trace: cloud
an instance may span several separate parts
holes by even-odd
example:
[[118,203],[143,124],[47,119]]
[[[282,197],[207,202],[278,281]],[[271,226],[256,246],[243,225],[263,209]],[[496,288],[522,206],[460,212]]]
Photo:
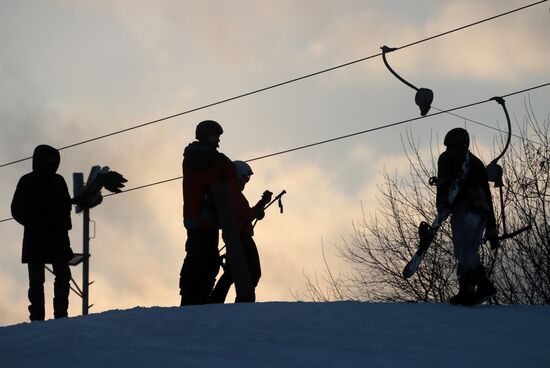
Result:
[[[534,73],[545,74],[550,51],[546,46],[546,14],[539,5],[520,12],[402,50],[388,56],[391,65],[402,74],[416,80],[429,76],[435,78],[517,82]],[[378,53],[383,44],[393,47],[398,47],[519,7],[516,1],[495,2],[468,1],[446,2],[427,10],[429,16],[406,17],[392,9],[365,6],[352,13],[340,13],[336,10],[322,30],[310,43],[307,49],[312,58],[328,59],[335,64]],[[364,77],[373,83],[387,78],[388,74],[379,58],[361,63],[358,67],[365,71]],[[423,9],[424,4],[418,4],[418,9]],[[350,73],[350,79],[357,73]]]
[[[519,81],[534,73],[544,73],[547,69],[547,61],[550,56],[550,52],[547,47],[540,47],[547,41],[540,29],[547,20],[540,7],[533,7],[463,31],[458,32],[438,41],[433,42],[433,49],[428,52],[419,48],[416,52],[417,64],[425,66],[424,70],[456,79],[463,78],[481,80],[508,81]],[[433,34],[479,20],[517,7],[517,2],[501,2],[498,7],[485,2],[474,1],[448,2],[437,18],[426,24],[426,34]]]

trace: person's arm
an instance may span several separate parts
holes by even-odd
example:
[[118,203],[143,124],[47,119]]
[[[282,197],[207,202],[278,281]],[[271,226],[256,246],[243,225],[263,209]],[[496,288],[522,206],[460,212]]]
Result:
[[27,223],[27,209],[25,197],[26,195],[24,187],[25,187],[25,181],[22,177],[18,182],[11,204],[11,213],[14,219],[20,224],[25,226]]
[[64,179],[61,175],[58,175],[60,183],[61,193],[60,203],[63,210],[64,222],[67,226],[67,230],[72,230],[71,211],[72,210],[71,197],[67,185]]
[[233,181],[229,183],[230,194],[231,196],[231,201],[234,207],[235,215],[239,223],[245,223],[253,221],[257,216],[257,211],[253,208],[251,208],[248,201],[244,195],[240,190],[236,181]]
[[447,152],[443,152],[440,156],[438,160],[437,180],[436,193],[436,206],[438,210],[441,210],[449,207],[448,198],[449,191],[451,183],[451,178],[449,158]]

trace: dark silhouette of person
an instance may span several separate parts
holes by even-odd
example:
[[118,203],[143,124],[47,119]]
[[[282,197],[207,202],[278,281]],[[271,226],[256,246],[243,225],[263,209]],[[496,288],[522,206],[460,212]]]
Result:
[[[447,133],[444,139],[444,144],[447,148],[440,156],[438,160],[437,203],[438,210],[451,209],[451,219],[452,237],[455,256],[458,262],[457,273],[459,284],[459,290],[457,294],[449,299],[451,304],[472,305],[481,303],[496,294],[496,290],[487,276],[486,271],[479,258],[478,253],[482,240],[484,230],[485,237],[493,243],[498,241],[498,233],[486,169],[482,161],[469,151],[469,134],[464,128],[454,128]],[[467,168],[466,175],[452,204],[449,204],[448,198],[451,185],[462,169],[465,162]]]
[[22,251],[22,263],[28,264],[29,282],[28,296],[30,303],[28,308],[31,321],[45,320],[44,284],[45,280],[45,264],[51,264],[55,275],[53,304],[55,318],[67,317],[71,276],[69,261],[73,256],[68,233],[72,227],[71,218],[71,198],[64,178],[56,172],[60,163],[60,156],[58,150],[48,145],[38,145],[34,151],[32,161],[32,172],[21,177],[17,185],[11,205],[12,215],[16,221],[24,226],[24,231]]
[[182,165],[183,175],[183,220],[187,233],[187,238],[185,246],[186,254],[181,270],[179,283],[181,299],[181,306],[207,303],[220,267],[218,246],[220,225],[218,220],[211,188],[213,184],[223,181],[231,181],[235,176],[235,169],[230,159],[217,150],[223,130],[217,122],[210,120],[204,120],[197,125],[195,134],[196,140],[188,145],[184,151],[184,157]]
[[[231,181],[229,184],[232,206],[233,205],[238,226],[243,250],[248,268],[252,281],[254,287],[257,287],[261,274],[261,268],[259,255],[256,244],[253,238],[254,232],[252,223],[255,219],[262,220],[265,215],[264,208],[271,200],[272,192],[266,191],[258,203],[252,208],[242,192],[253,174],[252,170],[248,164],[242,161],[234,161],[236,172],[235,180]],[[223,273],[216,284],[211,294],[210,299],[210,303],[224,303],[228,292],[234,281],[229,260],[226,259]]]

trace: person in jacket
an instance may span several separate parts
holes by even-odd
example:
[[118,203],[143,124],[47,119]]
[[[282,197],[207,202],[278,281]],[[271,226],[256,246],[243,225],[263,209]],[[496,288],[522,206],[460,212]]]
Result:
[[[464,128],[454,128],[447,133],[444,139],[444,145],[448,148],[439,156],[438,163],[437,197],[436,202],[438,210],[451,209],[451,223],[454,254],[458,262],[457,273],[459,284],[459,292],[449,300],[451,304],[472,305],[481,303],[496,294],[496,290],[486,274],[486,270],[481,263],[478,254],[484,231],[486,238],[490,240],[494,247],[498,246],[498,234],[486,169],[482,161],[469,151],[469,134]],[[460,186],[458,193],[453,202],[449,203],[449,192],[453,182],[460,174],[461,170],[466,170],[466,174]]]
[[[240,161],[234,161],[236,173],[235,179],[229,183],[229,187],[232,205],[233,205],[239,231],[244,254],[254,289],[257,285],[261,276],[261,269],[259,256],[256,244],[253,238],[254,233],[253,228],[253,221],[263,219],[265,215],[264,208],[271,200],[272,193],[268,191],[265,192],[260,200],[254,207],[250,207],[250,204],[242,192],[253,174],[252,170],[246,162]],[[210,303],[223,303],[231,286],[234,282],[230,262],[226,260],[223,273],[216,284],[210,298]]]
[[24,226],[22,253],[22,263],[27,264],[29,276],[29,285],[28,296],[30,303],[28,308],[31,321],[45,320],[44,284],[45,280],[45,264],[51,264],[55,275],[54,288],[54,318],[67,317],[68,311],[71,274],[68,261],[73,257],[68,232],[72,228],[71,217],[71,198],[64,178],[56,172],[60,163],[60,156],[58,150],[48,145],[38,145],[34,151],[32,161],[32,172],[21,177],[17,185],[11,205],[12,215],[17,222]]
[[221,181],[232,181],[235,175],[235,169],[230,159],[217,150],[223,130],[220,124],[212,120],[204,120],[197,125],[195,134],[196,140],[188,145],[184,151],[184,157],[182,165],[183,175],[183,220],[187,233],[187,238],[185,246],[186,255],[181,270],[179,283],[181,299],[181,306],[207,303],[220,267],[218,247],[220,225],[217,216],[211,189],[212,185]]

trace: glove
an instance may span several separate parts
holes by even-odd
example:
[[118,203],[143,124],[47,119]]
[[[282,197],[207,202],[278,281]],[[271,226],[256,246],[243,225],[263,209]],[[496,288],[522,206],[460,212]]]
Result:
[[500,243],[498,234],[498,230],[496,226],[491,226],[486,228],[485,233],[485,238],[489,241],[491,249],[494,250],[498,249],[500,247]]
[[253,207],[256,212],[256,217],[258,220],[262,220],[265,216],[264,206],[262,202],[262,201],[259,202]]
[[265,217],[265,212],[264,207],[271,201],[273,193],[268,190],[266,190],[262,195],[262,197],[254,207],[253,207],[257,214],[256,217],[259,221]]
[[268,190],[266,190],[262,195],[261,202],[263,202],[263,207],[269,203],[270,203],[272,199],[273,193]]

